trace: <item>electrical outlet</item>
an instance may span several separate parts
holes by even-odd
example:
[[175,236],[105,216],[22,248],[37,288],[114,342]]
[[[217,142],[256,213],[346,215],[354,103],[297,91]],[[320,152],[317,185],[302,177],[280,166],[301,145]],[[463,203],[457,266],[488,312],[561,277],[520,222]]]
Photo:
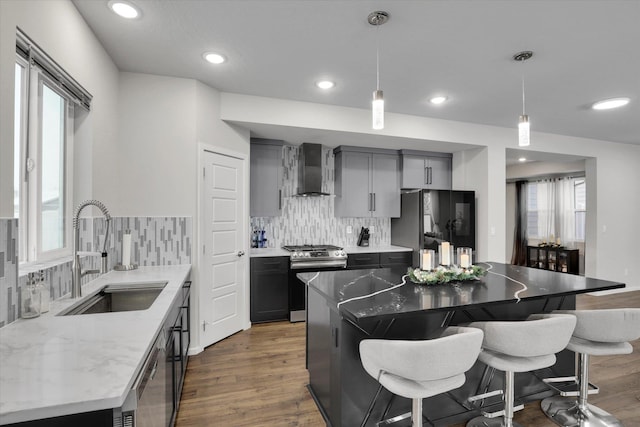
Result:
[[347,226],[346,229],[346,233],[348,234],[352,234],[353,232],[353,227],[351,226]]
[[375,232],[375,228],[372,224],[370,227],[369,225],[369,234],[374,234]]

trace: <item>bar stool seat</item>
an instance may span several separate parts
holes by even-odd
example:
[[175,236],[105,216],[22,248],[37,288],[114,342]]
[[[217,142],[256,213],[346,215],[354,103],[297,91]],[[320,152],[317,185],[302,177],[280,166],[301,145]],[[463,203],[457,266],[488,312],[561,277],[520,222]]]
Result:
[[[617,355],[630,354],[634,349],[629,342],[640,338],[640,308],[621,308],[614,309],[559,311],[553,313],[570,314],[576,316],[577,322],[575,330],[566,348],[578,354],[577,373],[575,377],[551,379],[544,380],[548,385],[560,392],[560,395],[545,399],[541,402],[542,411],[559,426],[604,427],[623,426],[621,422],[605,411],[588,403],[588,395],[598,393],[598,388],[589,384],[588,371],[590,356]],[[554,384],[560,382],[566,382],[569,379],[577,385],[578,391],[569,391],[556,388]],[[565,398],[568,396],[577,396],[577,400]]]
[[366,425],[382,386],[397,396],[412,399],[412,410],[411,414],[413,426],[422,426],[422,399],[443,393],[461,386],[466,382],[464,373],[471,368],[477,359],[483,338],[483,332],[477,328],[457,327],[448,327],[441,337],[429,340],[410,341],[400,340],[366,339],[360,342],[360,354],[363,367],[368,374],[378,381],[379,388],[361,425]]
[[489,367],[505,372],[504,390],[499,390],[469,398],[470,403],[502,393],[504,400],[504,410],[491,413],[483,412],[483,416],[475,417],[467,423],[467,427],[520,426],[512,420],[514,412],[523,408],[524,405],[514,406],[514,372],[525,372],[544,368],[555,364],[556,360],[555,353],[564,349],[572,335],[576,322],[575,316],[563,314],[540,314],[531,316],[525,321],[502,321],[472,322],[469,327],[481,328],[484,332],[484,339],[481,352],[478,359]]

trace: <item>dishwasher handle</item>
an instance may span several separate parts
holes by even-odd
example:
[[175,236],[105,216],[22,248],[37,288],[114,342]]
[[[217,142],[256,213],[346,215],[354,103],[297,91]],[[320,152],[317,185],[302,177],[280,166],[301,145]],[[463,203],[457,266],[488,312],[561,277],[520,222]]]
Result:
[[153,380],[158,368],[158,355],[160,351],[159,345],[160,341],[160,337],[158,337],[154,343],[154,347],[146,361],[133,387],[133,388],[139,401],[148,383]]

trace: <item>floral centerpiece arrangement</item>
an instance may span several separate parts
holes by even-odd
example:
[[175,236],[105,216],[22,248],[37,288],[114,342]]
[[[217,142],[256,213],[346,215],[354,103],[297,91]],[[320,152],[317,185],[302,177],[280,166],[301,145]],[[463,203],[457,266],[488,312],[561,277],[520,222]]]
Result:
[[447,267],[443,266],[439,266],[432,270],[422,270],[419,268],[409,268],[407,273],[411,281],[418,284],[432,285],[441,284],[452,282],[480,280],[478,279],[486,274],[486,270],[478,266],[472,265],[466,268],[462,268],[456,265],[452,265]]

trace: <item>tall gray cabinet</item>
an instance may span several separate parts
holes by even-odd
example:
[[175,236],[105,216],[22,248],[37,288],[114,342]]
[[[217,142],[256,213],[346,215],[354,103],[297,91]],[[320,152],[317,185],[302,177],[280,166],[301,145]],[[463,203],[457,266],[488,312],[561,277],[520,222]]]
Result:
[[334,149],[335,159],[335,217],[400,217],[400,159],[397,151],[346,146],[340,146]]
[[282,207],[283,165],[283,155],[282,153],[283,141],[276,140],[252,138],[250,148],[250,216],[255,217],[265,217],[280,216]]

